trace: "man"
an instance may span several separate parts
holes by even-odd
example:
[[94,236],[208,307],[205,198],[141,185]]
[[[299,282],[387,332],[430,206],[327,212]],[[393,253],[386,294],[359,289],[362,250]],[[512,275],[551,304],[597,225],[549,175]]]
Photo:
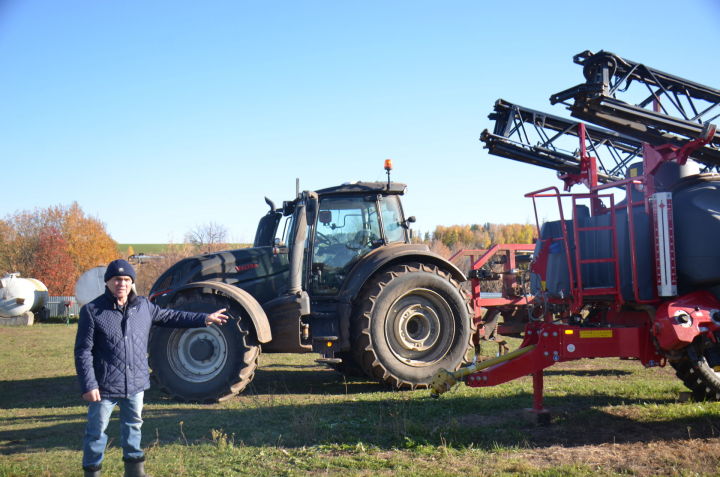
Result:
[[99,477],[107,439],[105,432],[115,405],[120,406],[121,440],[126,477],[144,477],[144,453],[141,447],[141,415],[144,391],[150,387],[147,354],[147,348],[150,326],[155,325],[186,328],[225,324],[227,317],[224,308],[210,314],[163,309],[151,303],[147,298],[136,295],[132,287],[136,276],[132,265],[124,260],[115,260],[108,265],[104,278],[106,284],[105,293],[81,308],[75,346],[75,364],[82,391],[82,398],[89,403],[87,425],[84,439],[82,464],[86,477]]

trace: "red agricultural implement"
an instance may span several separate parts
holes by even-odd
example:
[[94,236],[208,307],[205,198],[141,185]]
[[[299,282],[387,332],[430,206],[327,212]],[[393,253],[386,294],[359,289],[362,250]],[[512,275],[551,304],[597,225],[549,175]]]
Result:
[[[567,104],[573,115],[604,127],[586,125],[498,100],[491,118],[495,120],[494,132],[484,131],[481,139],[492,154],[556,170],[565,184],[564,192],[553,186],[525,194],[534,202],[536,220],[540,201],[555,206],[560,219],[538,224],[539,237],[535,245],[504,245],[485,251],[462,251],[469,258],[477,349],[482,339],[497,339],[505,333],[523,337],[519,349],[454,371],[439,371],[431,385],[434,396],[441,394],[460,381],[471,387],[492,386],[532,374],[534,391],[533,410],[543,416],[543,370],[556,363],[586,358],[613,357],[639,360],[645,367],[672,365],[697,400],[720,398],[720,175],[712,173],[720,164],[720,139],[711,123],[719,114],[720,91],[679,78],[605,52],[583,52],[574,58],[582,67],[587,82],[552,96],[551,101]],[[501,281],[501,295],[481,292],[482,281]],[[569,193],[571,186],[584,183],[589,192]],[[638,102],[632,104],[619,98],[630,93]],[[530,262],[523,273],[520,262]],[[571,140],[574,149],[562,149]]]

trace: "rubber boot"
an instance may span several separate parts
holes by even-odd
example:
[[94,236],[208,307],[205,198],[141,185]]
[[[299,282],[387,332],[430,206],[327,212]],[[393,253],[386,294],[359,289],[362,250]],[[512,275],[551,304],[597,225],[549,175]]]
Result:
[[101,469],[100,467],[94,468],[89,468],[83,467],[84,473],[84,477],[101,477]]
[[124,464],[125,468],[124,477],[150,477],[145,473],[144,464],[144,459],[139,461],[125,461]]

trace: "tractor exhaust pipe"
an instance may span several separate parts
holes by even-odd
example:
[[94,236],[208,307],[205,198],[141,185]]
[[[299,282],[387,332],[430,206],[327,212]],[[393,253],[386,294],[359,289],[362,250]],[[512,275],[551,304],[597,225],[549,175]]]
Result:
[[302,293],[302,282],[303,256],[305,252],[305,246],[307,238],[308,224],[314,225],[318,207],[318,197],[316,193],[306,191],[302,193],[302,200],[299,200],[296,211],[297,223],[295,229],[295,234],[289,258],[290,264],[290,273],[289,288],[288,292],[295,295]]
[[301,280],[304,246],[307,236],[307,226],[306,207],[303,203],[299,207],[296,213],[298,220],[296,227],[296,231],[289,257],[290,267],[289,294],[299,294],[301,291]]

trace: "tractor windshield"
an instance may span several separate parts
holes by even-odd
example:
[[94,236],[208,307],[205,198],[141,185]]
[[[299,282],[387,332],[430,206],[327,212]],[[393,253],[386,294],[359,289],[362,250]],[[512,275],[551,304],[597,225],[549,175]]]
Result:
[[338,197],[323,197],[319,205],[313,250],[312,271],[312,288],[315,293],[328,294],[336,293],[342,284],[347,273],[357,259],[367,253],[375,246],[383,242],[377,210],[377,203],[374,196]]
[[380,198],[380,205],[381,215],[386,239],[388,243],[395,242],[405,242],[406,238],[405,229],[402,222],[403,216],[399,198],[393,195],[391,196],[384,196]]

